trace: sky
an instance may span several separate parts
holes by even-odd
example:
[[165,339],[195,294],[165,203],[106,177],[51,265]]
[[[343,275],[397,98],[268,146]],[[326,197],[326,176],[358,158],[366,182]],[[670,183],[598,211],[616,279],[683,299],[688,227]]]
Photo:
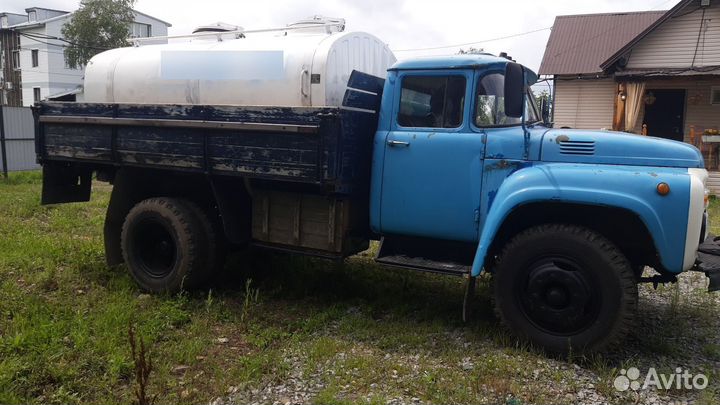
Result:
[[[656,10],[666,10],[677,4],[680,0],[471,0],[467,1],[459,0],[315,0],[310,2],[285,0],[137,0],[134,9],[171,23],[170,35],[190,34],[194,27],[220,21],[250,29],[278,27],[315,15],[346,18],[346,30],[370,32],[385,41],[400,59],[416,56],[450,54],[457,53],[460,48],[476,47],[495,54],[505,51],[519,62],[537,71],[549,36],[556,15]],[[2,11],[24,13],[25,8],[33,6],[72,11],[78,7],[80,0],[2,0]],[[500,40],[490,40],[536,30],[541,31]],[[439,49],[404,50],[443,47]],[[444,46],[473,43],[462,46]]]

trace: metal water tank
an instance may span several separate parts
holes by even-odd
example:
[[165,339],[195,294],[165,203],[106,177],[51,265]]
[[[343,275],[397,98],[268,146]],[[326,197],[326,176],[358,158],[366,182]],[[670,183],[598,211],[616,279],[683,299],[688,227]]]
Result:
[[217,39],[207,33],[197,34],[189,41],[156,45],[145,45],[111,50],[95,55],[85,69],[84,101],[103,103],[163,103],[231,105],[308,106],[340,106],[350,74],[354,69],[384,78],[386,71],[396,60],[391,50],[378,37],[362,32],[343,32],[344,25],[330,24],[316,19],[302,22],[277,30],[243,31],[242,35],[217,34]]

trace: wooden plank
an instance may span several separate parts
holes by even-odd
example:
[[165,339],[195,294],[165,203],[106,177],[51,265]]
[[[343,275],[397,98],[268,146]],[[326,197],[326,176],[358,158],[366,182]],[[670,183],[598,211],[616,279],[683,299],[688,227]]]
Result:
[[167,118],[182,120],[200,120],[237,122],[300,124],[317,124],[323,117],[337,114],[339,109],[335,107],[289,107],[267,106],[198,105],[186,104],[142,104],[122,103],[114,104],[92,103],[62,102],[43,102],[39,104],[40,116],[103,116],[108,117],[148,119]]
[[171,167],[197,169],[202,168],[203,164],[202,156],[193,156],[182,154],[162,154],[150,152],[132,151],[126,151],[119,149],[117,153],[118,158],[121,162],[164,167]]
[[383,90],[385,79],[365,73],[355,70],[353,70],[348,81],[347,87],[366,91],[374,93],[380,95]]
[[191,128],[204,129],[245,130],[259,131],[284,132],[310,134],[314,134],[318,132],[318,125],[304,125],[288,124],[241,122],[229,122],[197,120],[157,119],[135,118],[120,118],[88,116],[48,116],[40,116],[40,123],[81,124],[104,125],[131,126]]
[[246,162],[232,159],[212,158],[209,161],[211,170],[216,171],[224,171],[247,174],[251,177],[264,178],[278,178],[290,181],[301,181],[305,182],[309,181],[315,183],[321,181],[315,177],[315,165],[295,165],[291,166],[284,164],[277,163],[277,164],[250,162]]
[[58,157],[71,158],[81,160],[90,160],[97,161],[110,160],[111,156],[111,153],[109,149],[86,149],[64,146],[46,146],[46,153],[48,157]]
[[85,114],[95,116],[103,116],[112,117],[115,113],[115,104],[91,103],[61,102],[44,102],[39,104],[40,116],[46,116],[55,115],[60,116]]
[[374,94],[358,91],[348,88],[345,93],[342,105],[345,107],[357,108],[377,112],[380,106],[380,97]]

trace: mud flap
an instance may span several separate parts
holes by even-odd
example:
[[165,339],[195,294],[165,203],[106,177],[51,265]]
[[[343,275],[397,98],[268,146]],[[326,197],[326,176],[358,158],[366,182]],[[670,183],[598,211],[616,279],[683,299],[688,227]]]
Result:
[[76,202],[85,202],[90,200],[92,175],[92,170],[87,168],[70,163],[45,163],[43,167],[43,184],[42,189],[41,204],[50,204]]
[[720,238],[710,234],[703,243],[698,247],[697,260],[697,269],[704,272],[709,279],[708,292],[720,291]]
[[464,323],[468,323],[473,315],[472,310],[472,306],[475,295],[476,285],[476,281],[477,277],[467,276],[466,279],[466,285],[463,303],[462,320]]

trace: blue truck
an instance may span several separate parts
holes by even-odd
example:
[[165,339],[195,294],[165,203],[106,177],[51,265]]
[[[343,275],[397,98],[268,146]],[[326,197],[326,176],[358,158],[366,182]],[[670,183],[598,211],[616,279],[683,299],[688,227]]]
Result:
[[[720,263],[717,245],[707,230],[707,175],[700,152],[689,144],[623,133],[551,128],[546,108],[538,108],[530,88],[537,80],[536,73],[506,58],[485,54],[413,59],[395,63],[384,79],[354,71],[349,80],[342,107],[296,107],[42,102],[35,107],[38,158],[43,167],[42,204],[88,201],[93,179],[114,184],[104,227],[105,248],[108,265],[124,263],[142,290],[156,292],[201,286],[222,263],[223,246],[256,247],[340,260],[367,249],[371,240],[380,241],[376,262],[391,266],[466,277],[466,308],[478,276],[485,272],[493,274],[495,303],[502,320],[514,334],[552,352],[601,350],[631,329],[638,298],[638,283],[673,283],[682,271],[705,271],[711,292],[720,289]],[[655,270],[652,276],[643,275],[647,265]]]

